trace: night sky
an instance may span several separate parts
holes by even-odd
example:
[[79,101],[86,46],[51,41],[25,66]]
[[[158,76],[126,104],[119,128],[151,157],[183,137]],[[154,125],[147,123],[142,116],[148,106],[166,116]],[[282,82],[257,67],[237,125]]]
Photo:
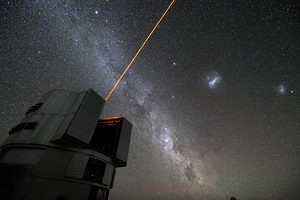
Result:
[[[118,168],[114,186],[108,199],[115,200],[142,199],[227,200],[233,195],[239,200],[265,200],[300,199],[300,105],[300,9],[298,1],[260,0],[177,0],[173,5],[106,103],[101,118],[125,116],[133,125],[128,164],[126,168]],[[105,99],[131,60],[171,2],[154,0],[114,0],[18,1],[3,0],[1,4],[0,41],[0,90],[0,144],[8,135],[8,131],[25,117],[26,110],[37,102],[42,95],[52,89],[66,89],[76,91],[92,88]]]

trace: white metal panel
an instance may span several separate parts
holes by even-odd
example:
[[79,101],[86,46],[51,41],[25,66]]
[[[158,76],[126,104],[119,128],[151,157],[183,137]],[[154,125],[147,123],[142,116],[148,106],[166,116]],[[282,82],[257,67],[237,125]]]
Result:
[[18,132],[10,134],[12,135],[14,134],[18,137],[14,137],[16,138],[11,142],[14,143],[28,143],[28,140],[30,136],[31,136],[34,131],[34,129],[24,129]]
[[47,144],[48,144],[55,133],[64,119],[64,116],[56,115],[47,115],[42,118],[42,121],[38,122],[38,124],[35,131],[30,139],[30,143]]
[[56,178],[60,179],[64,177],[65,171],[66,171],[71,160],[73,155],[73,152],[60,149],[50,148],[48,147],[42,157],[40,161],[36,166],[32,174],[34,176],[49,178]]
[[39,178],[35,178],[35,179],[31,184],[28,191],[27,192],[22,199],[25,200],[55,200],[59,197],[57,196],[65,197],[69,200],[87,200],[91,189],[91,185],[75,182],[66,181],[60,180],[47,179]]
[[51,139],[52,141],[55,140],[61,139],[63,136],[67,131],[76,113],[71,114],[66,116],[64,116],[64,118],[62,122],[55,133]]
[[103,182],[101,182],[105,185],[109,185],[108,186],[111,184],[114,170],[114,167],[112,165],[108,164],[107,163],[103,179]]
[[85,98],[88,92],[86,91],[84,92],[82,92],[77,95],[77,97],[68,111],[67,115],[68,113],[68,115],[71,114],[76,113],[83,102],[83,101]]
[[123,119],[120,135],[117,152],[116,153],[116,158],[117,158],[123,161],[127,162],[129,150],[131,134],[132,129],[132,125],[129,121],[124,118]]
[[67,170],[65,174],[65,176],[71,177],[74,178],[82,179],[84,173],[89,157],[81,154],[75,153],[72,158],[71,162],[70,162]]
[[38,101],[43,103],[43,104],[40,109],[39,108],[36,112],[36,114],[43,114],[48,115],[46,114],[59,115],[66,115],[76,99],[78,95],[77,93],[71,91],[61,90],[55,90],[50,97],[49,95],[46,96],[49,96],[48,99],[45,99],[44,102],[40,101]]
[[59,128],[57,129],[55,134],[54,135],[51,140],[57,140],[62,138],[65,133],[66,133],[78,110],[83,102],[85,97],[87,93],[88,92],[83,92],[79,94],[76,99],[73,103],[73,104],[70,108],[67,114],[68,115],[65,115],[63,120],[62,123],[59,124]]
[[5,153],[1,158],[1,162],[4,163],[23,164],[32,164],[34,165],[38,163],[44,152],[44,149],[38,148],[15,148],[13,149],[7,149]]
[[78,111],[75,116],[67,132],[67,134],[82,141],[86,143],[89,143],[97,123],[100,115],[104,106],[105,102],[96,92],[91,89],[90,89]]

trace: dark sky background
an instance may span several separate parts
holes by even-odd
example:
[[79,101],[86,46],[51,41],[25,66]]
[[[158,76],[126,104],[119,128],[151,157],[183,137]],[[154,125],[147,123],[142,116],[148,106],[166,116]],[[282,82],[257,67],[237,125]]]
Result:
[[[299,130],[300,114],[300,13],[298,1],[230,0],[177,0],[164,18],[107,102],[101,117],[111,117],[124,116],[133,124],[133,129],[128,163],[127,167],[118,169],[114,187],[111,191],[109,199],[114,200],[144,199],[181,199],[224,200],[234,196],[238,199],[276,200],[300,198],[300,134]],[[8,131],[22,120],[28,108],[37,102],[40,97],[49,90],[57,88],[79,91],[91,88],[105,98],[172,0],[156,1],[137,0],[119,1],[110,0],[84,1],[75,0],[57,1],[9,1],[5,0],[1,2],[0,46],[1,50],[0,87],[0,144],[8,135]]]

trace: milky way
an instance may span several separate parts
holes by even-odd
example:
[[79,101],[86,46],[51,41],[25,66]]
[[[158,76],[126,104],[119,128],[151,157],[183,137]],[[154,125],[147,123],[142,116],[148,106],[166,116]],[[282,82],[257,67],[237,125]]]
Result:
[[[162,21],[107,102],[101,117],[125,116],[133,125],[128,166],[117,170],[114,187],[110,194],[110,199],[229,199],[232,195],[239,199],[297,199],[300,195],[299,154],[300,150],[299,117],[300,74],[299,69],[299,39],[300,31],[298,6],[292,1],[282,2],[276,1],[193,1],[176,1]],[[106,97],[171,1],[85,1],[69,0],[65,1],[4,1],[1,5],[1,99],[0,108],[1,126],[1,143],[7,136],[9,130],[25,116],[25,111],[49,90],[58,88],[76,91],[92,88],[104,98]]]

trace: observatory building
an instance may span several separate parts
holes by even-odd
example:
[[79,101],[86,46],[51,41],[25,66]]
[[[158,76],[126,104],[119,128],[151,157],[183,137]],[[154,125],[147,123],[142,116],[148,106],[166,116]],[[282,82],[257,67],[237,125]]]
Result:
[[132,126],[124,117],[119,117],[99,119],[101,113],[104,106],[105,102],[94,90],[90,89],[79,93],[63,90],[54,90],[50,91],[43,96],[38,103],[30,107],[21,123],[10,130],[9,135],[0,148],[0,200],[107,200],[109,192],[112,188],[117,167],[125,167],[127,162]]

